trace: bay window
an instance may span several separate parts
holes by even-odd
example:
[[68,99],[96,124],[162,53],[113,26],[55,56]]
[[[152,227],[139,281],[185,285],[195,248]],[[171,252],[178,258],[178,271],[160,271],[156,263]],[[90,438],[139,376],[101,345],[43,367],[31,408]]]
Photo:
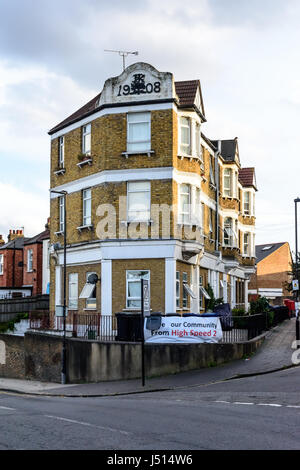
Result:
[[134,152],[138,153],[140,151],[142,152],[151,150],[151,113],[149,112],[139,113],[129,113],[127,116],[127,152]]
[[191,221],[191,186],[187,184],[181,184],[179,187],[179,218],[178,223],[183,224],[189,224]]
[[195,137],[196,153],[197,157],[199,157],[202,161],[202,155],[201,138],[201,129],[199,124],[197,123],[196,122],[195,129]]
[[251,212],[250,207],[250,193],[249,191],[245,191],[244,194],[244,214],[249,215],[250,215]]
[[127,182],[127,220],[131,222],[147,222],[150,220],[151,210],[151,183],[146,181],[142,182]]
[[245,232],[243,236],[243,254],[247,256],[250,256],[250,233]]
[[[182,306],[183,308],[187,308],[188,306],[188,295],[186,290],[184,289],[183,289]],[[186,272],[183,272],[182,275],[182,280],[183,284],[187,284],[188,282],[188,276]]]
[[224,219],[224,237],[223,242],[224,240],[224,245],[230,247],[237,247],[237,233],[236,235],[237,229],[237,221],[234,222],[232,218],[228,217]]
[[190,118],[186,117],[180,117],[180,153],[188,155],[191,155],[191,122]]
[[225,197],[231,197],[232,195],[232,170],[229,168],[225,168],[224,171],[224,177],[223,192]]
[[150,281],[150,270],[126,270],[126,308],[141,309],[141,279],[145,279]]

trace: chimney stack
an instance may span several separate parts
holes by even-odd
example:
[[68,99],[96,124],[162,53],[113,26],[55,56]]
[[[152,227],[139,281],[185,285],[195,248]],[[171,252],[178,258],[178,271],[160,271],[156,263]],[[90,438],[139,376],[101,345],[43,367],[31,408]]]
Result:
[[24,237],[23,230],[19,229],[21,230],[13,230],[11,229],[9,230],[8,241],[12,241],[17,238]]
[[5,240],[4,242],[3,237],[4,236],[0,235],[0,247],[4,245],[5,244]]

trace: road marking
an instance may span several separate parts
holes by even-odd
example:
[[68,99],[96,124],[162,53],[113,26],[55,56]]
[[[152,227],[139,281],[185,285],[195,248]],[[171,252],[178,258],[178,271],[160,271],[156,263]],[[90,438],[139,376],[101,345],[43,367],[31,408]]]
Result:
[[10,410],[15,411],[15,409],[13,408],[2,406],[0,406],[0,409]]
[[281,407],[284,405],[272,403],[259,403],[256,405],[261,406],[266,406],[277,407]]
[[219,400],[221,401],[215,401],[215,403],[225,403],[230,404],[230,402],[229,401],[225,401]]
[[79,421],[61,417],[49,415],[43,415],[48,418],[55,419],[62,421],[68,422],[74,424],[92,427],[100,429],[107,431],[116,432],[126,435],[130,435],[132,433],[124,431],[108,427],[104,427],[97,425],[89,423]]
[[300,406],[296,405],[287,405],[288,408],[300,408]]
[[233,404],[244,405],[254,405],[254,403],[250,402],[233,402]]

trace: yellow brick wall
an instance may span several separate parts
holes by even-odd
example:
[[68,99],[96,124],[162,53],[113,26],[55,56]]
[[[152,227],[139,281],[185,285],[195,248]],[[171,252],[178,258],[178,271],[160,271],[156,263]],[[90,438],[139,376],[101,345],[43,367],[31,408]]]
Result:
[[122,312],[126,307],[126,270],[150,270],[150,306],[153,312],[165,312],[165,259],[127,259],[125,260],[112,260],[112,283],[113,287],[112,296],[112,309],[113,313]]

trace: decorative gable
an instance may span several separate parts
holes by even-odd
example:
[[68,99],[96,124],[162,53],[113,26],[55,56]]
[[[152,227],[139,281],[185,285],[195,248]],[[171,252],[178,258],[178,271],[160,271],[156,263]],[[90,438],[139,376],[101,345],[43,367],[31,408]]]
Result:
[[160,72],[149,64],[141,62],[127,67],[119,76],[110,78],[105,83],[101,95],[96,107],[106,105],[136,102],[141,101],[169,99],[175,99],[176,97],[173,75],[168,72]]

